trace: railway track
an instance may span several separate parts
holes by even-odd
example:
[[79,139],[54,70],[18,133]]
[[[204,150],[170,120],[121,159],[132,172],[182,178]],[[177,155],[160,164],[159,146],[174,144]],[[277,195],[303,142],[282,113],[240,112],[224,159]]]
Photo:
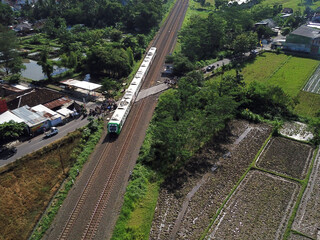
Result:
[[[84,186],[82,191],[66,221],[63,225],[62,230],[57,238],[51,238],[60,240],[69,239],[75,239],[71,236],[71,232],[76,232],[80,239],[94,239],[109,200],[119,172],[123,166],[125,157],[130,145],[132,145],[134,141],[132,140],[141,119],[145,114],[148,99],[143,99],[142,102],[134,112],[132,110],[130,115],[134,115],[131,121],[126,123],[120,137],[114,142],[109,142],[103,150],[90,175]],[[187,8],[188,0],[177,0],[168,19],[159,31],[158,36],[153,42],[153,46],[157,47],[158,51],[157,55],[143,85],[145,87],[149,87],[155,84],[156,80],[157,80],[166,56],[173,49],[176,39],[178,29],[181,25]],[[102,174],[110,155],[111,149],[116,146],[120,146],[120,149],[109,173],[104,182],[101,182],[99,177]],[[93,186],[97,184],[104,185],[99,191],[99,196],[95,201],[93,209],[86,208],[90,201],[89,198],[95,190]],[[80,216],[90,216],[84,228],[83,227],[80,234],[79,230],[74,229]],[[80,214],[85,210],[87,214]]]

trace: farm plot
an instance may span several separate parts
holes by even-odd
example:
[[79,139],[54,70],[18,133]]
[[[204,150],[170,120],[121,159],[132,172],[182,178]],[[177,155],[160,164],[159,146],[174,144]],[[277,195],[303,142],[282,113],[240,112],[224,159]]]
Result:
[[303,89],[304,91],[309,92],[316,93],[320,94],[320,65],[319,65],[313,74],[310,78],[307,83]]
[[306,173],[312,157],[313,152],[313,148],[307,144],[305,144],[284,138],[276,137],[271,139],[263,152],[257,161],[257,166],[263,168],[280,173],[285,174],[291,177],[302,179],[306,176]]
[[234,194],[230,199],[211,228],[206,239],[281,239],[283,235],[297,197],[300,188],[298,184],[282,178],[266,173],[255,170],[249,172]]
[[252,162],[255,156],[271,132],[271,126],[264,124],[252,124],[245,121],[234,120],[230,124],[226,131],[220,134],[218,138],[213,139],[211,143],[204,147],[201,152],[192,158],[187,166],[169,179],[164,183],[160,192],[150,234],[150,239],[156,239],[160,240],[165,239],[199,239],[215,214],[232,189]]
[[317,236],[318,232],[317,228],[319,228],[320,218],[320,159],[319,152],[318,152],[308,184],[303,196],[302,200],[300,204],[292,227],[293,229],[302,233],[315,239]]
[[288,240],[312,240],[312,238],[306,237],[298,234],[292,233],[290,233],[290,237],[289,235]]
[[304,141],[310,141],[314,137],[312,133],[308,130],[308,126],[306,124],[299,122],[285,122],[280,130],[280,134],[287,137],[297,140]]

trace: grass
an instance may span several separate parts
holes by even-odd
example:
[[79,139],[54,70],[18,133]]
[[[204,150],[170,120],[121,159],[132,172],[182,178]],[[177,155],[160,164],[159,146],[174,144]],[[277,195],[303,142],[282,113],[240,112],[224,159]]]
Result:
[[161,179],[156,177],[154,172],[150,169],[140,164],[137,164],[132,172],[131,179],[127,187],[122,208],[112,235],[112,240],[133,239],[148,239],[154,212],[157,201]]
[[[293,97],[297,98],[299,104],[294,108],[295,113],[304,117],[314,117],[319,110],[320,104],[320,95],[311,93],[303,92],[302,89],[319,64],[318,60],[306,58],[289,56],[284,54],[278,54],[267,52],[265,52],[252,61],[245,63],[242,67],[242,74],[247,85],[254,81],[272,85],[276,85],[282,88],[284,92]],[[235,70],[233,69],[225,72],[225,75],[235,75]],[[219,78],[219,76],[214,78]]]
[[154,214],[154,210],[156,206],[159,193],[160,184],[159,180],[158,182],[152,183],[148,183],[147,187],[147,191],[145,197],[139,201],[139,203],[132,213],[131,217],[128,222],[128,227],[132,229],[136,232],[139,237],[139,239],[148,239]]
[[319,61],[314,59],[295,57],[289,57],[288,61],[275,72],[268,80],[268,83],[278,85],[283,88],[286,93],[293,97],[297,96],[316,68],[319,64]]
[[299,103],[296,105],[295,109],[295,113],[301,116],[306,117],[312,117],[316,115],[320,110],[320,95],[318,94],[301,91],[300,91],[298,95],[298,99]]
[[36,223],[59,185],[60,185],[64,178],[60,162],[62,159],[66,170],[70,168],[74,159],[70,156],[70,152],[77,147],[80,139],[81,133],[78,131],[52,144],[13,163],[1,169],[0,178],[1,185],[0,190],[0,239],[27,239]]
[[[300,8],[301,12],[303,12],[305,8],[305,5],[302,5],[301,4],[302,2],[303,4],[304,0],[266,0],[261,3],[263,5],[273,6],[275,4],[280,4],[284,7],[282,8],[291,8],[295,11],[299,10]],[[315,9],[320,6],[320,2],[316,1],[310,6],[313,9]],[[299,4],[301,5],[302,6],[299,6]]]

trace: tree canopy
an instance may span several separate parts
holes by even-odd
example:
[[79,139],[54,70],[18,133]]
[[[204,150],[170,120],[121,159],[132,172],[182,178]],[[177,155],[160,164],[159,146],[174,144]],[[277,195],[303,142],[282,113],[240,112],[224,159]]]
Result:
[[0,60],[3,64],[4,70],[5,68],[6,75],[12,74],[12,76],[18,75],[19,77],[21,70],[25,68],[23,64],[22,63],[22,59],[19,55],[18,51],[17,50],[19,46],[18,40],[16,36],[14,31],[10,30],[6,27],[0,25]]

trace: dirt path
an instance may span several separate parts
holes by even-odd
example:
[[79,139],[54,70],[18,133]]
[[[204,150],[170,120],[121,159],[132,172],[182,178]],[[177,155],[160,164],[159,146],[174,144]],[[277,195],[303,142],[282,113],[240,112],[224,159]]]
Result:
[[231,122],[226,133],[213,141],[200,153],[192,159],[186,168],[182,171],[175,173],[172,177],[167,179],[162,188],[159,197],[150,235],[150,239],[198,239],[210,222],[211,217],[215,214],[219,207],[238,180],[248,167],[258,151],[271,132],[271,127],[264,124],[249,124],[248,122],[235,120]]

